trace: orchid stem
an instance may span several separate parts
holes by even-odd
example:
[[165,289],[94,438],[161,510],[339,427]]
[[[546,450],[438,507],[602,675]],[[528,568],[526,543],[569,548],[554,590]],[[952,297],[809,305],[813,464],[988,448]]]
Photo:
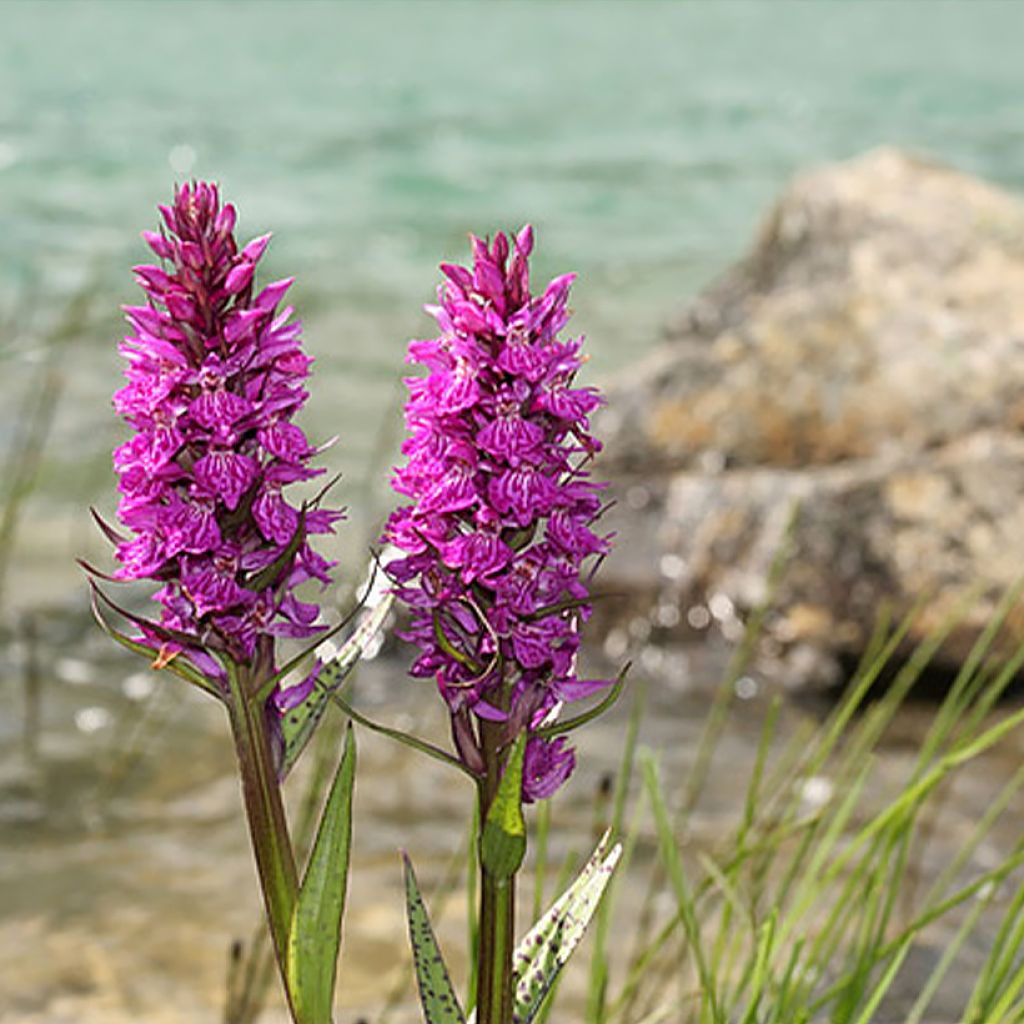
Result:
[[291,999],[287,979],[287,953],[289,933],[298,890],[297,872],[282,799],[271,757],[265,711],[262,701],[253,701],[247,673],[233,665],[228,672],[230,686],[229,713],[239,766],[246,815],[276,957],[290,1005]]
[[481,874],[480,929],[480,976],[478,1002],[478,1019],[481,1024],[508,1024],[511,1020],[513,930],[515,878],[497,879],[484,869]]
[[[481,1024],[512,1024],[512,962],[514,943],[515,877],[498,878],[485,868],[480,856],[480,899],[478,960],[477,1021]],[[501,760],[498,747],[499,735],[498,723],[484,722],[481,729],[482,746],[486,765],[486,774],[479,786],[479,799],[481,830],[497,791],[501,775]]]

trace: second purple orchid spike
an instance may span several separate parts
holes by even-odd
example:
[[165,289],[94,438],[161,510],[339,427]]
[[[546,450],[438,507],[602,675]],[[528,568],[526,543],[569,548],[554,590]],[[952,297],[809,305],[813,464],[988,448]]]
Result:
[[609,550],[610,537],[594,532],[603,485],[592,480],[587,467],[600,445],[590,432],[589,416],[602,402],[595,388],[575,386],[575,377],[582,364],[581,339],[558,339],[569,318],[567,301],[574,274],[559,276],[537,297],[530,293],[529,266],[534,233],[528,225],[512,241],[500,232],[490,244],[472,236],[473,266],[444,265],[438,305],[427,308],[441,327],[440,337],[410,343],[408,360],[426,367],[426,376],[408,379],[406,464],[394,472],[393,488],[410,501],[391,515],[382,538],[402,551],[386,568],[412,615],[405,637],[421,649],[412,675],[434,677],[451,714],[454,742],[463,761],[478,774],[486,770],[480,723],[503,723],[504,743],[525,729],[528,733],[522,795],[528,801],[550,797],[573,771],[574,753],[563,738],[543,738],[538,732],[553,721],[563,703],[592,695],[608,681],[578,679],[579,624],[591,613],[585,566]]

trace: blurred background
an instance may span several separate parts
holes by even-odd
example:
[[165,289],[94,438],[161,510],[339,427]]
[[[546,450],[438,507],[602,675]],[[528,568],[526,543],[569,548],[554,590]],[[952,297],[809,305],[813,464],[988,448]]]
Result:
[[[242,238],[273,230],[265,275],[297,277],[293,295],[316,366],[306,427],[312,438],[340,437],[326,457],[350,516],[335,545],[347,587],[358,581],[386,496],[387,469],[400,439],[401,361],[407,340],[433,330],[420,307],[432,299],[440,260],[464,261],[467,233],[536,225],[535,280],[576,269],[574,329],[587,335],[589,383],[618,381],[653,351],[688,300],[745,253],[771,204],[796,173],[888,143],[931,156],[1014,191],[1024,188],[1022,6],[1014,2],[431,2],[330,3],[152,2],[8,3],[0,11],[0,606],[0,668],[0,1021],[218,1021],[230,942],[256,925],[256,893],[218,715],[110,649],[90,624],[77,556],[108,564],[87,511],[115,506],[109,451],[126,435],[109,405],[119,379],[120,304],[137,301],[129,267],[148,258],[139,237],[177,183],[194,176],[216,180],[239,211]],[[363,873],[357,871],[345,1007],[373,1007],[402,947],[393,849],[402,843],[441,866],[458,847],[467,797],[421,781],[404,755],[368,742]],[[671,684],[655,690],[649,740],[682,759],[694,717],[736,637],[728,629],[678,658]],[[370,665],[360,693],[383,717],[437,730],[431,693],[404,683],[397,660]],[[615,721],[584,741],[585,767],[555,817],[587,827],[592,789],[615,763]],[[722,604],[687,620],[696,631],[731,618]],[[594,647],[619,657],[629,644],[600,637]],[[748,738],[741,720],[732,741],[743,751]]]

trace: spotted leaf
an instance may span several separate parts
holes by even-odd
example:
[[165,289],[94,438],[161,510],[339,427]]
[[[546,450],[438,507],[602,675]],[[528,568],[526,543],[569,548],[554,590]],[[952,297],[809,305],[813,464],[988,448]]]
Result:
[[408,921],[415,971],[426,1024],[465,1024],[465,1018],[452,984],[437,941],[409,859],[403,853]]

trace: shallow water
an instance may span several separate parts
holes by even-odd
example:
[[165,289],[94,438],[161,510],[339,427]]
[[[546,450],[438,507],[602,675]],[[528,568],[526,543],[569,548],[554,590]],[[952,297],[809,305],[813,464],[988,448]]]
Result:
[[[43,352],[39,333],[83,281],[94,299],[86,323],[73,325],[57,361],[63,387],[30,514],[22,521],[8,601],[18,606],[47,602],[77,586],[70,556],[99,553],[81,509],[87,502],[112,503],[109,450],[120,435],[108,404],[117,379],[118,304],[134,299],[128,267],[146,258],[137,233],[152,224],[174,181],[193,174],[217,178],[241,209],[240,233],[277,232],[267,260],[269,276],[291,274],[319,374],[307,421],[314,437],[342,436],[327,460],[358,526],[368,528],[379,505],[396,434],[397,379],[405,340],[431,329],[419,306],[432,297],[438,260],[464,257],[466,233],[535,222],[539,235],[536,277],[578,269],[576,328],[587,333],[594,380],[631,366],[654,343],[664,320],[686,297],[744,250],[764,209],[792,173],[887,142],[918,148],[1010,186],[1024,187],[1024,140],[1018,112],[1024,69],[1018,57],[1024,7],[1014,3],[558,3],[298,3],[128,4],[109,1],[71,4],[6,3],[0,43],[0,323],[10,310],[15,324],[0,328],[0,451],[14,442]],[[349,530],[338,542],[348,552],[362,549],[362,530]]]
[[[220,1021],[231,941],[249,937],[257,920],[258,898],[224,718],[212,702],[108,649],[105,637],[55,620],[40,625],[43,639],[62,639],[64,654],[32,684],[24,642],[8,645],[3,671],[6,710],[0,721],[0,1021],[32,1024],[198,1023]],[[353,1024],[359,1018],[414,1024],[418,1012],[410,991],[397,850],[408,849],[428,894],[447,875],[464,841],[472,792],[432,762],[360,729],[356,840],[339,997],[339,1024]],[[632,681],[647,692],[641,742],[658,752],[668,792],[678,791],[694,761],[700,729],[729,651],[713,637],[705,645],[665,653],[675,672]],[[688,847],[716,848],[735,828],[767,707],[767,696],[754,677],[746,677],[688,831]],[[625,702],[579,735],[580,769],[554,803],[551,863],[587,852],[601,805],[594,801],[603,777],[618,767],[627,710]],[[959,849],[985,806],[1024,756],[1024,738],[1018,734],[966,770],[944,799],[942,815],[917,869],[922,879],[933,877]],[[400,663],[385,655],[362,667],[357,683],[356,702],[374,717],[445,743],[444,722],[432,685],[406,680]],[[931,707],[907,707],[881,748],[879,792],[897,785],[911,764],[932,714]],[[648,826],[620,898],[616,936],[629,936],[657,844]],[[990,921],[967,946],[940,1002],[951,1021],[994,932]],[[439,915],[439,932],[460,980],[464,966],[464,892],[457,883]],[[974,870],[994,867],[1019,841],[1019,814],[1010,809],[973,858]],[[901,990],[911,999],[952,933],[941,923],[912,956]],[[778,733],[786,738],[818,713],[814,708],[786,704]],[[581,1007],[583,974],[576,972],[562,989],[562,1012],[574,1020]],[[833,796],[827,775],[806,788],[808,805]],[[299,778],[289,788],[293,814],[304,785]],[[284,1020],[273,1001],[264,1022]],[[390,1019],[379,1015],[388,1000],[395,1004]],[[28,710],[35,727],[27,738],[24,727]],[[521,904],[531,900],[527,877]]]
[[[0,732],[0,1019],[51,1024],[69,1020],[110,1024],[131,1020],[178,1022],[219,1019],[230,943],[250,935],[257,918],[257,891],[224,719],[213,703],[108,651],[105,639],[84,634],[74,656],[63,656],[52,675],[44,670],[37,689],[26,685],[27,648],[14,644],[6,670],[12,698]],[[411,999],[397,851],[405,847],[413,857],[426,892],[437,884],[464,843],[473,791],[414,753],[361,731],[356,813],[358,822],[339,1001],[341,1022],[365,1013],[374,1021],[388,996],[398,1002],[397,1022],[416,1020]],[[365,712],[445,743],[443,720],[432,686],[404,679],[402,666],[383,658],[360,669],[358,702]],[[570,842],[590,842],[592,795],[603,774],[616,768],[621,712],[586,736],[582,769],[556,811],[562,830],[552,838],[555,864],[568,853]],[[456,890],[438,924],[458,972],[462,967],[464,896]],[[656,742],[695,740],[697,720],[684,714]],[[29,706],[37,728],[27,743],[24,727]],[[298,778],[290,787],[293,813],[304,783]]]

